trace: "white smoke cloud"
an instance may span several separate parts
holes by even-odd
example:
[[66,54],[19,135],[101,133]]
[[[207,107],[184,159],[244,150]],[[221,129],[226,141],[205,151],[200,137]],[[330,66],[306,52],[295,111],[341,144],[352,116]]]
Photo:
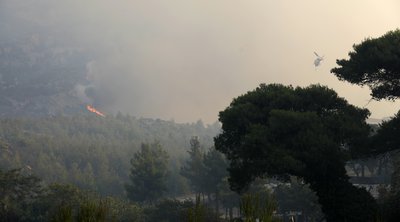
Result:
[[[329,1],[310,0],[295,2],[286,0],[282,1],[196,0],[192,1],[178,0],[170,1],[158,0],[150,1],[124,0],[108,1],[104,0],[68,1],[36,0],[1,0],[0,5],[0,24],[9,36],[34,34],[49,36],[47,41],[52,41],[56,44],[72,45],[84,48],[91,56],[88,61],[87,70],[88,83],[77,85],[75,91],[82,100],[93,103],[108,112],[122,111],[138,116],[162,118],[167,119],[173,118],[179,121],[195,121],[200,118],[208,122],[216,121],[218,112],[226,107],[234,97],[254,88],[261,82],[271,83],[275,82],[303,86],[315,83],[320,83],[333,88],[356,105],[362,106],[369,97],[369,91],[339,81],[328,71],[335,66],[335,59],[345,57],[352,45],[369,36],[376,37],[400,26],[399,4],[396,0],[374,1]],[[389,103],[371,103],[369,107],[376,117],[391,115],[399,106]],[[315,72],[312,63],[314,58],[313,50],[326,55],[325,63]],[[5,22],[9,16],[14,19]]]

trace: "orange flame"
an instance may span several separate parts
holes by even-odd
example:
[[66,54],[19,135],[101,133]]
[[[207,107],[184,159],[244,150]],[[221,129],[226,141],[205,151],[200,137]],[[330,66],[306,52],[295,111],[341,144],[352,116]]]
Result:
[[88,111],[92,112],[100,116],[105,117],[105,115],[99,111],[97,110],[93,107],[89,105],[86,106],[86,107]]

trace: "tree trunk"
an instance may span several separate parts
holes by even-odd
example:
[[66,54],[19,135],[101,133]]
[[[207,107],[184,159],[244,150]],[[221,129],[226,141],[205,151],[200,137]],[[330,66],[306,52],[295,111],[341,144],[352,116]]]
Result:
[[215,194],[216,209],[216,213],[217,221],[219,220],[219,194],[218,189]]

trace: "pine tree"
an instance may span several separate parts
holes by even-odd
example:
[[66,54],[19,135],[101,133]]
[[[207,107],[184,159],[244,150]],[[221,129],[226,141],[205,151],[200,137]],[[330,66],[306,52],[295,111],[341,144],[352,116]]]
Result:
[[201,149],[199,138],[195,136],[191,138],[190,143],[191,146],[189,152],[188,150],[189,158],[181,169],[181,175],[188,179],[192,188],[194,192],[198,193],[205,193],[205,182],[206,170],[204,164],[204,153]]
[[156,200],[162,197],[165,192],[167,191],[166,180],[168,172],[167,166],[168,164],[168,156],[167,152],[163,150],[161,146],[157,141],[152,144],[142,144],[141,150],[135,153],[133,159],[131,159],[130,184],[126,184],[126,189],[129,199],[136,202],[143,202],[152,203]]

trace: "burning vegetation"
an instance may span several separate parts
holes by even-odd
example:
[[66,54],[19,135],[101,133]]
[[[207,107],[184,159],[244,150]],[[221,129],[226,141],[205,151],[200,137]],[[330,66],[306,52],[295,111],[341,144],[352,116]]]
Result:
[[87,110],[100,116],[105,117],[105,114],[104,114],[96,109],[90,105],[88,105],[86,106]]

